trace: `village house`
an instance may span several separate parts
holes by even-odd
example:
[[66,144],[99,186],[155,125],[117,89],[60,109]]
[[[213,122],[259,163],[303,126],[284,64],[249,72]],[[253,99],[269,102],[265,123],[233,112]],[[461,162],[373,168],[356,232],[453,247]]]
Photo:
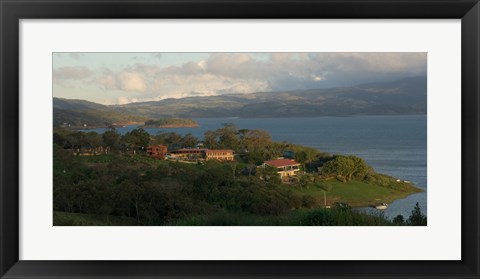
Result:
[[301,164],[297,163],[295,160],[289,159],[275,159],[273,160],[265,161],[264,164],[265,165],[277,168],[277,172],[280,176],[282,178],[293,176],[297,175],[300,170],[299,168]]
[[164,159],[167,152],[167,147],[163,145],[156,145],[152,146],[148,146],[147,149],[147,155],[150,157],[158,159]]
[[209,160],[230,161],[234,160],[233,150],[212,150],[204,148],[183,148],[171,152],[174,158],[180,158],[188,160],[189,159],[202,159]]
[[176,154],[174,155],[179,158],[192,159],[203,158],[204,156],[204,152],[208,149],[200,148],[184,148],[173,151],[172,150],[172,154]]
[[74,151],[73,154],[77,156],[94,156],[103,154],[107,154],[110,150],[109,146],[105,148],[101,146],[93,148],[79,148]]
[[204,155],[205,153],[205,159],[208,160],[212,160],[229,161],[233,161],[234,159],[233,150],[205,150]]

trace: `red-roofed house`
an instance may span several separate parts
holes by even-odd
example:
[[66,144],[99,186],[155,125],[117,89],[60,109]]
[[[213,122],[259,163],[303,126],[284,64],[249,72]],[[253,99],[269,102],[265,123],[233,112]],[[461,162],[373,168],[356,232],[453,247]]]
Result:
[[147,149],[147,155],[150,157],[160,159],[164,159],[165,156],[167,152],[167,147],[163,145],[155,145],[153,146],[148,146]]
[[204,151],[206,160],[211,160],[213,159],[223,161],[233,161],[234,159],[233,150],[225,149],[227,150],[206,150]]
[[277,168],[277,171],[281,178],[297,175],[300,170],[299,168],[301,164],[297,163],[295,160],[287,159],[276,159],[274,160],[264,161],[264,165],[266,165]]

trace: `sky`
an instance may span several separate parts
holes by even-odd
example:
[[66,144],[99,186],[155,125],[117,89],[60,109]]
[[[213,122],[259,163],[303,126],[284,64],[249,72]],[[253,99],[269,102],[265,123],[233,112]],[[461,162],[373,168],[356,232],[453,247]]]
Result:
[[53,53],[53,97],[86,100],[107,105],[160,100],[170,98],[180,98],[192,96],[208,96],[226,94],[244,94],[258,92],[270,92],[351,86],[370,82],[386,82],[410,76],[427,75],[427,53],[421,53],[249,53],[76,53]]

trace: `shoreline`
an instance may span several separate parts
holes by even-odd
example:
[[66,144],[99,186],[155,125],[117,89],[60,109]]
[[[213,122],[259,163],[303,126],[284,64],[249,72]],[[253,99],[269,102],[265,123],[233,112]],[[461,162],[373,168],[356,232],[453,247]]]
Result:
[[191,125],[162,125],[158,126],[154,125],[146,125],[138,126],[138,128],[197,128],[201,126],[197,124],[193,124]]

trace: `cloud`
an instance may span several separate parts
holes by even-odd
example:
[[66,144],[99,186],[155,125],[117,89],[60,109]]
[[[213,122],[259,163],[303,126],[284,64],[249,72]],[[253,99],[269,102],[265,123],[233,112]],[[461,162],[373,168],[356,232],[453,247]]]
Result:
[[84,79],[91,76],[93,72],[89,69],[83,66],[64,66],[66,67],[61,67],[57,69],[54,69],[53,74],[54,81],[55,80],[79,80]]
[[75,53],[69,53],[69,56],[72,58],[77,60],[84,56],[84,54],[82,53],[77,53],[73,52]]
[[[164,67],[157,63],[133,63],[129,65],[115,68],[91,70],[85,67],[64,67],[54,70],[54,79],[59,80],[77,80],[89,85],[103,89],[106,93],[122,95],[111,102],[121,103],[139,101],[158,100],[168,98],[178,98],[192,96],[204,96],[234,93],[247,93],[265,91],[279,91],[320,88],[342,86],[348,86],[365,83],[390,80],[417,75],[427,75],[427,53],[273,53],[267,54],[231,53],[215,53],[200,61],[192,61],[179,65]],[[162,58],[162,54],[151,53],[152,57]]]
[[114,72],[107,69],[104,69],[102,74],[94,78],[90,83],[91,84],[100,88],[104,90],[117,90],[127,92],[145,92],[147,89],[147,82],[143,74],[141,73],[129,70],[125,70],[120,72]]
[[113,75],[104,75],[97,77],[94,81],[94,83],[98,85],[101,88],[105,90],[112,90],[117,89],[117,84],[116,77]]
[[141,74],[134,72],[121,72],[117,77],[117,79],[120,85],[120,89],[124,91],[131,92],[145,92],[147,88],[146,82]]
[[116,104],[121,105],[131,103],[138,102],[138,99],[136,98],[132,98],[125,96],[120,96],[122,97],[118,97],[117,100]]

